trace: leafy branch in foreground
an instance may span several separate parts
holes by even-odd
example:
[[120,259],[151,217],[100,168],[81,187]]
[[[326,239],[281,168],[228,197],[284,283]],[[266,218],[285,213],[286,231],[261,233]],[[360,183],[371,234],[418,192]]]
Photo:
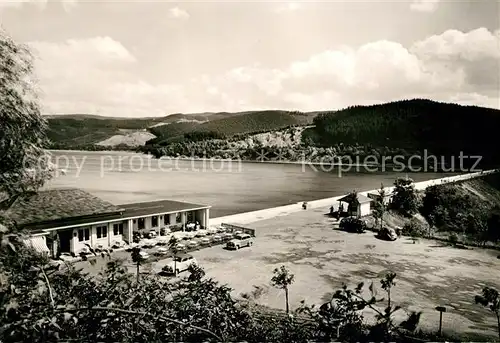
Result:
[[[339,290],[334,293],[330,301],[324,304],[318,309],[314,306],[308,306],[303,303],[301,308],[298,309],[298,313],[304,313],[310,316],[316,324],[316,339],[323,340],[339,339],[350,341],[358,341],[363,337],[367,337],[374,340],[386,340],[394,338],[394,334],[404,337],[404,333],[410,333],[415,331],[420,320],[421,312],[411,312],[406,320],[397,325],[394,323],[393,316],[395,312],[401,310],[401,306],[393,306],[391,303],[391,290],[395,285],[394,280],[397,274],[389,273],[381,281],[382,289],[387,293],[387,306],[382,310],[376,305],[384,301],[384,298],[377,298],[377,292],[372,282],[369,287],[369,297],[365,299],[363,296],[364,283],[359,283],[354,289],[350,289],[345,285]],[[363,316],[360,312],[367,308],[373,310],[376,314],[376,324],[367,327],[368,332],[364,334]]]
[[500,339],[500,301],[499,292],[495,289],[488,287],[484,287],[481,295],[475,295],[475,302],[489,308],[491,312],[495,314],[497,320],[498,334]]
[[[104,271],[97,276],[87,275],[69,265],[62,269],[49,272],[50,266],[46,258],[28,250],[14,241],[15,251],[8,244],[0,247],[0,284],[0,338],[3,342],[36,341],[50,341],[87,338],[95,341],[111,339],[125,342],[142,341],[203,340],[221,341],[237,339],[246,315],[230,297],[230,288],[219,286],[215,281],[203,278],[201,271],[188,280],[168,282],[153,276],[147,276],[137,282],[123,265],[122,261],[110,261]],[[227,323],[237,323],[232,326]]]

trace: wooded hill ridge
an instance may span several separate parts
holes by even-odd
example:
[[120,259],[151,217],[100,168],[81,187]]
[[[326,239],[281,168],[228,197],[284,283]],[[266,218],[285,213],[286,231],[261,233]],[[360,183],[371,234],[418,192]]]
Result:
[[374,149],[381,154],[390,154],[401,153],[405,155],[426,150],[430,154],[442,156],[459,156],[460,152],[467,156],[483,156],[483,163],[496,164],[500,159],[500,151],[497,150],[494,138],[500,125],[500,111],[496,109],[439,102],[422,99],[413,99],[366,106],[352,106],[338,111],[296,112],[274,110],[227,113],[176,114],[159,118],[117,118],[75,115],[49,117],[49,137],[53,143],[51,148],[97,149],[96,144],[114,135],[124,135],[132,131],[143,131],[156,137],[152,139],[148,139],[140,150],[144,152],[155,150],[155,155],[161,155],[163,147],[168,147],[169,152],[180,150],[177,154],[184,155],[189,147],[197,142],[217,141],[219,148],[222,140],[245,139],[259,133],[281,131],[294,127],[307,127],[302,133],[302,147],[330,148],[336,147],[335,152],[341,152],[349,146],[348,153],[367,155]]

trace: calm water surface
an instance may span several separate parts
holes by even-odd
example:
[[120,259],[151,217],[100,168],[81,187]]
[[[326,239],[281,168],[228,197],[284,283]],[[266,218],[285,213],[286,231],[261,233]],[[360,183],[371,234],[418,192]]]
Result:
[[[302,201],[310,201],[344,194],[354,190],[366,190],[380,187],[381,182],[388,186],[392,185],[394,179],[407,173],[356,171],[342,172],[340,178],[338,168],[331,171],[314,170],[311,166],[287,164],[278,164],[196,161],[163,160],[151,159],[143,155],[125,152],[96,152],[52,151],[53,161],[61,168],[65,169],[66,174],[61,173],[47,184],[46,188],[67,187],[75,187],[83,189],[101,198],[116,204],[164,199],[170,199],[212,205],[211,217],[215,217],[279,206]],[[453,174],[439,173],[408,173],[416,181],[423,181]]]

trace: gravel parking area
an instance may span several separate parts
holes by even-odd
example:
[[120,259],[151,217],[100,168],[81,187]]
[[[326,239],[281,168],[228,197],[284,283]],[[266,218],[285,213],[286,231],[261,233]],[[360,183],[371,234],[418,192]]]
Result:
[[270,286],[273,269],[283,264],[288,266],[295,275],[295,282],[290,289],[291,308],[296,308],[302,299],[311,304],[319,304],[330,299],[332,292],[340,288],[343,283],[354,286],[363,280],[367,285],[372,281],[381,291],[379,281],[388,270],[397,273],[396,286],[392,295],[393,301],[405,309],[423,311],[421,327],[435,332],[438,328],[439,313],[435,310],[435,306],[445,306],[448,312],[443,314],[443,331],[471,334],[479,333],[491,335],[491,339],[498,339],[496,319],[492,312],[474,303],[474,295],[478,294],[484,286],[491,286],[500,291],[500,261],[497,257],[498,251],[478,249],[464,250],[448,247],[434,241],[421,240],[414,244],[411,240],[403,238],[393,242],[378,240],[371,231],[361,234],[348,233],[333,229],[335,221],[327,216],[328,209],[317,209],[291,214],[245,225],[256,230],[256,237],[254,246],[236,251],[227,251],[219,247],[200,250],[193,253],[208,275],[233,288],[235,296],[251,292],[258,286],[260,295],[256,301],[260,304],[275,308],[284,308],[284,293]]

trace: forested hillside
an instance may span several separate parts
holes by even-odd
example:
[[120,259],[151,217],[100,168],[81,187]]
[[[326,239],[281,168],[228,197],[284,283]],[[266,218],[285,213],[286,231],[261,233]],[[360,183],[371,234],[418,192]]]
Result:
[[484,156],[483,162],[493,163],[500,160],[500,153],[495,142],[500,126],[500,111],[492,109],[473,106],[463,106],[455,104],[442,103],[426,100],[415,99],[370,106],[354,106],[341,111],[319,114],[314,120],[315,127],[307,130],[304,134],[304,139],[311,144],[318,146],[327,147],[341,143],[345,145],[355,145],[395,148],[423,152],[426,148],[430,153],[447,156],[458,156],[461,151],[466,155]]

